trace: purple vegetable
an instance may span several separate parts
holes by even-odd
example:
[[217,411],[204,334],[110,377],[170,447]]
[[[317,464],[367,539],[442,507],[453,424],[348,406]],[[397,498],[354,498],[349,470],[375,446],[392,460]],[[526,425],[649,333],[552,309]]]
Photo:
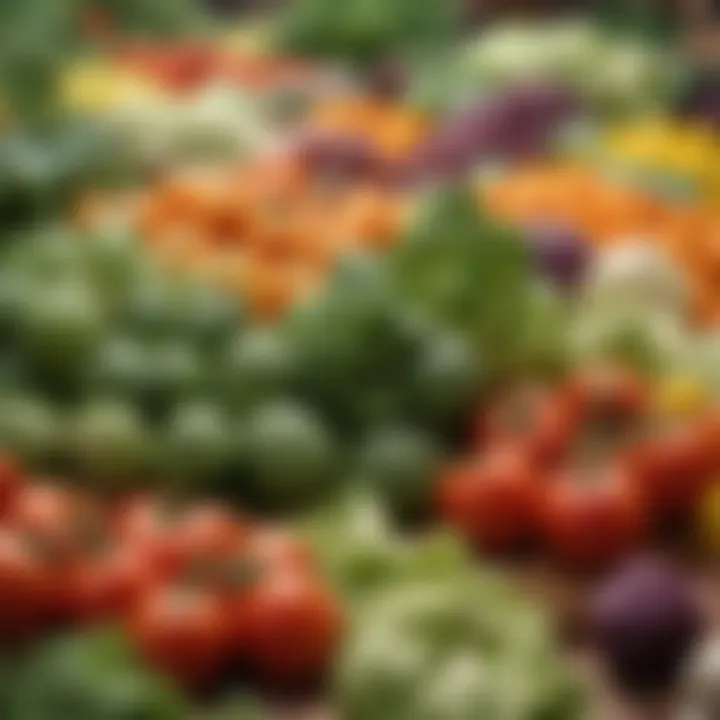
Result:
[[480,159],[523,158],[541,153],[562,124],[574,117],[579,109],[574,97],[565,89],[541,85],[526,85],[512,88],[482,100],[462,110],[445,122],[419,151],[411,164],[416,175],[437,178],[458,176],[470,171]]
[[645,558],[631,561],[601,587],[591,606],[590,617],[594,640],[613,678],[625,691],[637,694],[667,690],[676,684],[684,664],[695,644],[700,638],[703,623],[699,605],[685,577],[673,566],[659,559]]
[[566,291],[576,290],[583,283],[590,259],[590,251],[587,243],[575,232],[565,227],[549,224],[531,226],[526,231],[526,236],[536,267],[540,273],[560,289]]

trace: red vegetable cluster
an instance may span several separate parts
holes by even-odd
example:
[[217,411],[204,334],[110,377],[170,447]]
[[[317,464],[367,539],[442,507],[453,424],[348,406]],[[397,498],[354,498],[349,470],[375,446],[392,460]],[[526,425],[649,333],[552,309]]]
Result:
[[180,45],[165,46],[151,45],[137,45],[126,47],[119,52],[117,59],[123,66],[159,83],[161,87],[172,92],[196,91],[214,80],[221,80],[259,90],[286,85],[291,86],[301,84],[313,78],[313,71],[303,62],[265,57],[257,57],[220,49],[209,44],[188,43]]
[[603,366],[584,371],[558,388],[533,384],[516,386],[494,399],[479,414],[471,455],[446,470],[439,483],[438,504],[442,516],[481,551],[504,554],[542,547],[557,562],[573,569],[593,571],[604,568],[671,528],[679,528],[692,516],[714,474],[720,470],[720,423],[710,417],[674,422],[659,419],[652,406],[649,387],[634,374],[622,368]]
[[317,681],[326,670],[341,635],[343,623],[340,605],[324,584],[311,552],[299,539],[286,531],[250,523],[220,504],[200,503],[176,507],[154,496],[133,497],[114,506],[103,505],[94,498],[50,479],[30,479],[11,459],[0,460],[0,647],[14,651],[59,628],[110,622],[122,625],[140,653],[154,666],[190,690],[205,690],[230,670],[267,686],[296,689]]

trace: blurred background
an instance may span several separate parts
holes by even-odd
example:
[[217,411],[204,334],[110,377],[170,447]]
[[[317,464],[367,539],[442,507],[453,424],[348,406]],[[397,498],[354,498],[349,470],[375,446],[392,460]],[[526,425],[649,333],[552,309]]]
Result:
[[661,720],[720,719],[720,602],[720,4],[707,0],[574,2],[443,0],[0,0],[0,719],[5,720],[244,720],[337,716],[344,720]]

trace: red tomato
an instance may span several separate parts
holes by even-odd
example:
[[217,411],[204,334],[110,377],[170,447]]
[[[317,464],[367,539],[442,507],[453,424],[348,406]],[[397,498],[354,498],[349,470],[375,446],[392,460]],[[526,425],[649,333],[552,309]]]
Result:
[[121,509],[117,525],[120,538],[131,545],[144,548],[152,564],[158,572],[167,577],[193,571],[196,567],[231,556],[235,551],[238,543],[246,536],[247,530],[231,513],[220,505],[206,504],[178,509],[171,508],[158,498],[140,496]]
[[99,538],[105,537],[106,525],[105,518],[99,504],[85,495],[49,482],[27,486],[17,494],[7,513],[7,521],[10,526],[29,536],[42,545],[43,550],[54,561],[67,559],[83,551],[86,545],[96,544]]
[[229,646],[229,653],[234,660],[247,660],[252,620],[250,610],[253,604],[254,591],[258,584],[266,582],[271,578],[294,576],[313,579],[319,575],[319,569],[311,549],[290,531],[277,527],[262,527],[243,537],[237,545],[234,557],[227,560],[221,559],[215,585],[223,602],[227,616],[226,634]]
[[217,58],[212,48],[187,46],[175,49],[171,49],[156,59],[151,71],[155,78],[161,81],[168,89],[178,91],[192,90],[208,80],[214,73],[217,66]]
[[462,529],[476,548],[496,552],[508,552],[521,549],[536,539],[539,531],[542,491],[541,478],[523,450],[513,445],[503,445],[492,449],[476,464],[469,468],[467,479],[453,480],[457,485],[456,503],[465,502],[468,508],[459,511]]
[[221,600],[225,615],[225,635],[227,656],[235,661],[247,661],[250,645],[252,626],[252,612],[255,590],[263,574],[252,561],[248,558],[247,553],[242,553],[234,566],[227,566],[228,576],[227,581],[219,589],[218,595]]
[[128,625],[129,634],[141,655],[154,667],[168,675],[188,689],[200,689],[205,687],[217,677],[224,659],[224,619],[221,603],[215,595],[207,591],[194,588],[165,585],[154,589],[143,595],[129,616]]
[[581,372],[567,384],[561,394],[579,421],[588,424],[598,423],[602,425],[631,422],[644,416],[650,405],[650,390],[644,381],[630,369],[612,364],[591,367]]
[[145,591],[158,583],[159,579],[140,550],[134,547],[121,545],[111,550],[83,559],[74,567],[67,580],[72,587],[71,594],[71,618],[76,621],[88,622],[116,619],[126,615]]
[[258,585],[253,594],[249,620],[250,636],[250,663],[260,678],[272,686],[294,686],[317,680],[327,670],[341,639],[343,624],[342,614],[336,599],[323,587],[311,578],[294,574],[271,575]]
[[247,528],[228,510],[221,505],[209,504],[202,504],[190,508],[177,526],[176,531],[180,534],[185,547],[187,563],[202,562],[205,558],[228,557],[235,553],[238,545],[246,542],[249,532]]
[[516,386],[508,393],[499,397],[481,417],[477,431],[479,440],[494,443],[523,443],[534,460],[543,464],[552,464],[558,461],[568,449],[573,439],[576,423],[568,405],[558,401],[556,393],[544,386],[527,383]]
[[470,527],[470,511],[475,483],[472,471],[473,467],[478,461],[472,459],[457,464],[450,468],[445,470],[440,479],[438,485],[437,502],[440,516],[448,525],[463,529]]
[[312,574],[318,570],[317,563],[311,548],[293,533],[282,528],[265,526],[255,531],[250,535],[247,548],[248,557],[260,567],[261,571],[281,570]]
[[660,432],[657,436],[638,443],[629,453],[630,461],[637,483],[654,515],[660,522],[686,519],[697,506],[717,469],[717,448],[713,431],[701,422],[667,429]]
[[605,465],[596,470],[564,470],[548,485],[543,518],[545,540],[557,559],[575,568],[594,570],[604,567],[620,559],[641,545],[646,536],[647,526],[647,513],[628,468],[612,467]]
[[5,455],[0,455],[0,519],[2,519],[17,496],[23,484],[25,477],[23,472],[19,465],[10,457]]
[[158,498],[149,495],[135,497],[121,506],[117,515],[116,528],[119,541],[142,550],[146,555],[150,564],[162,575],[167,576],[176,573],[181,565],[183,549],[178,536],[174,531],[179,521],[180,512],[168,505]]
[[0,656],[3,648],[14,647],[36,637],[43,628],[47,615],[49,594],[52,590],[44,566],[30,550],[27,544],[19,534],[7,529],[0,529]]

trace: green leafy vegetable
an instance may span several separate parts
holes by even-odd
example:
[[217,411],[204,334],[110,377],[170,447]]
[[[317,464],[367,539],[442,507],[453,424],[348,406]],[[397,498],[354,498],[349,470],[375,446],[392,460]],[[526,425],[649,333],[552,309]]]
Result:
[[583,715],[583,698],[572,676],[558,658],[550,627],[540,612],[525,604],[510,584],[490,571],[475,571],[457,539],[444,535],[423,536],[412,541],[398,537],[390,530],[377,504],[363,496],[356,496],[344,505],[334,507],[316,518],[308,530],[324,558],[327,572],[351,603],[353,618],[350,634],[334,680],[333,698],[343,718],[350,720],[466,720],[470,718],[529,720],[576,720]]
[[92,632],[51,640],[34,652],[20,671],[20,676],[3,717],[9,720],[133,720],[181,720],[191,717],[183,699],[161,679],[139,663],[120,636],[104,632]]
[[471,339],[494,371],[511,367],[517,362],[528,311],[532,276],[528,255],[520,235],[482,215],[471,192],[463,187],[447,187],[439,190],[425,200],[421,212],[409,234],[392,259],[394,269],[401,291],[408,301]]
[[361,64],[369,63],[408,52],[414,53],[436,47],[450,40],[459,20],[459,4],[454,0],[394,0],[390,3],[383,0],[301,0],[291,4],[282,21],[280,31],[280,43],[282,48],[292,53],[329,58]]

